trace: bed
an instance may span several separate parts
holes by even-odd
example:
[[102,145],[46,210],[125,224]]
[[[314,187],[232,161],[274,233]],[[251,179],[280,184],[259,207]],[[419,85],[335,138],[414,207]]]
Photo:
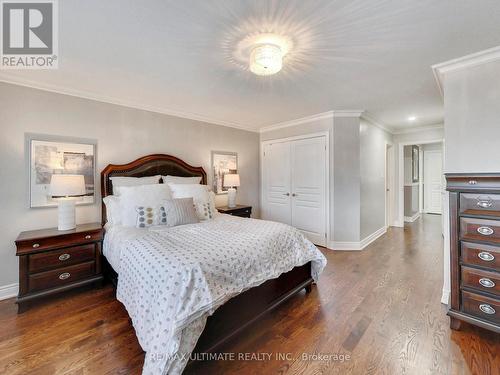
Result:
[[[142,238],[134,233],[134,229],[107,228],[105,242],[118,244],[120,261],[111,261],[110,251],[105,257],[103,267],[105,275],[117,288],[117,297],[125,306],[130,315],[140,343],[146,353],[144,373],[181,373],[189,359],[177,353],[200,353],[215,352],[226,342],[265,314],[278,306],[303,289],[309,292],[312,284],[326,264],[326,260],[319,251],[294,229],[283,224],[266,222],[260,220],[230,217],[222,214],[209,222],[178,227],[174,230],[147,231]],[[168,310],[166,304],[158,307],[147,306],[137,298],[150,294],[151,285],[156,279],[145,280],[142,288],[136,279],[148,279],[150,263],[145,262],[140,273],[134,274],[132,269],[138,268],[148,253],[142,254],[135,259],[133,254],[149,246],[152,250],[160,243],[181,244],[185,241],[190,241],[187,247],[196,248],[203,254],[206,243],[220,237],[222,233],[240,233],[256,250],[264,239],[256,238],[255,233],[268,233],[267,237],[282,235],[269,242],[278,249],[281,243],[289,243],[298,248],[290,255],[277,254],[283,258],[279,263],[270,258],[264,261],[270,264],[267,279],[258,278],[243,266],[244,271],[253,276],[245,279],[248,285],[235,287],[232,291],[216,299],[214,290],[204,293],[213,299],[207,308],[201,308],[181,319],[181,309]],[[125,165],[108,165],[101,173],[101,192],[103,198],[114,193],[110,177],[139,177],[159,175],[170,175],[184,177],[201,177],[200,185],[208,183],[204,168],[192,166],[174,156],[156,154],[145,156]],[[182,337],[178,339],[174,349],[165,350],[170,355],[158,355],[166,343],[157,338],[160,334],[160,325],[164,331],[168,331],[174,323],[165,323],[172,318],[171,311],[176,311],[175,318],[183,321],[175,326],[176,332],[182,332]],[[166,280],[150,298],[159,300],[164,289],[183,291],[184,277],[176,279],[175,275],[171,280]],[[200,273],[209,273],[203,261],[195,255]],[[232,236],[225,239],[233,250],[240,244]],[[227,252],[223,261],[231,267],[236,267],[238,260],[231,261]],[[205,290],[191,285],[202,279],[193,277],[190,281],[189,290]],[[102,217],[103,226],[107,221],[105,208],[103,204]],[[219,265],[210,263],[210,270],[219,270]],[[220,250],[222,256],[227,249],[221,246],[212,252]],[[267,254],[263,249],[258,257],[265,258]],[[201,294],[196,296],[199,301],[206,296]],[[222,276],[212,274],[212,280]],[[196,300],[190,293],[188,300]],[[284,266],[290,268],[282,272]],[[292,262],[299,263],[291,267]],[[173,358],[172,350],[177,354]],[[239,256],[244,256],[244,250]]]

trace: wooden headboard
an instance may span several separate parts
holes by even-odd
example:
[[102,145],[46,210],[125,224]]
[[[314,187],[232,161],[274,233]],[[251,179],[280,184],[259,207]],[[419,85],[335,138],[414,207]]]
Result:
[[[121,165],[109,164],[101,173],[101,194],[102,198],[113,194],[112,183],[110,177],[118,176],[131,177],[139,177],[159,175],[168,175],[186,177],[194,177],[201,176],[201,184],[207,184],[207,177],[206,173],[202,167],[194,167],[175,157],[170,155],[160,154],[154,154],[145,156],[126,164]],[[105,205],[102,203],[102,224],[106,224],[106,212]]]

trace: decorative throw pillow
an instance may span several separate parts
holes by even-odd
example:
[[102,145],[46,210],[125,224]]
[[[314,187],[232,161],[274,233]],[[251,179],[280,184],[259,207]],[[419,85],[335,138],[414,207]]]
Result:
[[163,201],[171,198],[170,190],[168,186],[163,184],[156,184],[154,185],[147,185],[124,187],[121,188],[120,204],[121,224],[124,226],[128,226],[132,227],[137,225],[137,214],[136,207],[160,207]]
[[103,202],[106,208],[106,213],[107,223],[111,225],[119,225],[121,224],[120,201],[119,197],[112,195],[103,198]]
[[207,185],[193,184],[178,184],[168,183],[172,194],[172,198],[176,199],[181,198],[193,198],[194,203],[196,211],[200,220],[205,220],[212,219],[215,215],[216,210],[211,196]]
[[152,226],[157,225],[166,224],[166,219],[165,210],[163,206],[157,207],[148,207],[140,206],[136,208],[137,213],[137,217],[136,228],[143,228]]
[[188,224],[196,223],[200,222],[194,205],[193,198],[182,198],[169,200],[164,201],[162,205],[163,210],[161,218],[161,224],[165,224],[169,227]]

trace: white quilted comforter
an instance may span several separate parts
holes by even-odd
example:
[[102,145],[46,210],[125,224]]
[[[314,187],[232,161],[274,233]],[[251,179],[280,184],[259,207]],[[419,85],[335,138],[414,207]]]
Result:
[[312,261],[312,277],[317,280],[327,261],[319,250],[298,231],[290,226],[274,222],[237,218],[226,215],[219,215],[214,220],[171,228],[157,227],[147,230],[142,229],[141,235],[129,236],[120,243],[119,266],[119,279],[117,289],[117,297],[125,306],[132,320],[140,344],[146,353],[143,374],[181,374],[195,345],[204,328],[207,317],[230,298],[307,262]]

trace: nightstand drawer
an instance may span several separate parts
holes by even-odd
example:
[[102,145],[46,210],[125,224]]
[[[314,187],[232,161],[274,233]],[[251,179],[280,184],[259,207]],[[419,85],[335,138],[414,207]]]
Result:
[[59,267],[63,267],[77,263],[80,263],[95,259],[95,243],[82,245],[45,252],[29,255],[28,262],[28,268],[30,273]]
[[95,273],[95,262],[93,261],[88,262],[66,267],[60,268],[53,270],[30,275],[28,280],[29,288],[29,292],[32,292],[68,284],[85,278],[91,276]]
[[16,241],[17,247],[17,255],[21,255],[21,254],[35,251],[39,251],[47,249],[51,249],[71,245],[77,245],[83,243],[94,241],[102,241],[102,230],[97,232],[92,232],[74,233],[66,235],[62,235],[55,237],[43,238],[34,240]]

